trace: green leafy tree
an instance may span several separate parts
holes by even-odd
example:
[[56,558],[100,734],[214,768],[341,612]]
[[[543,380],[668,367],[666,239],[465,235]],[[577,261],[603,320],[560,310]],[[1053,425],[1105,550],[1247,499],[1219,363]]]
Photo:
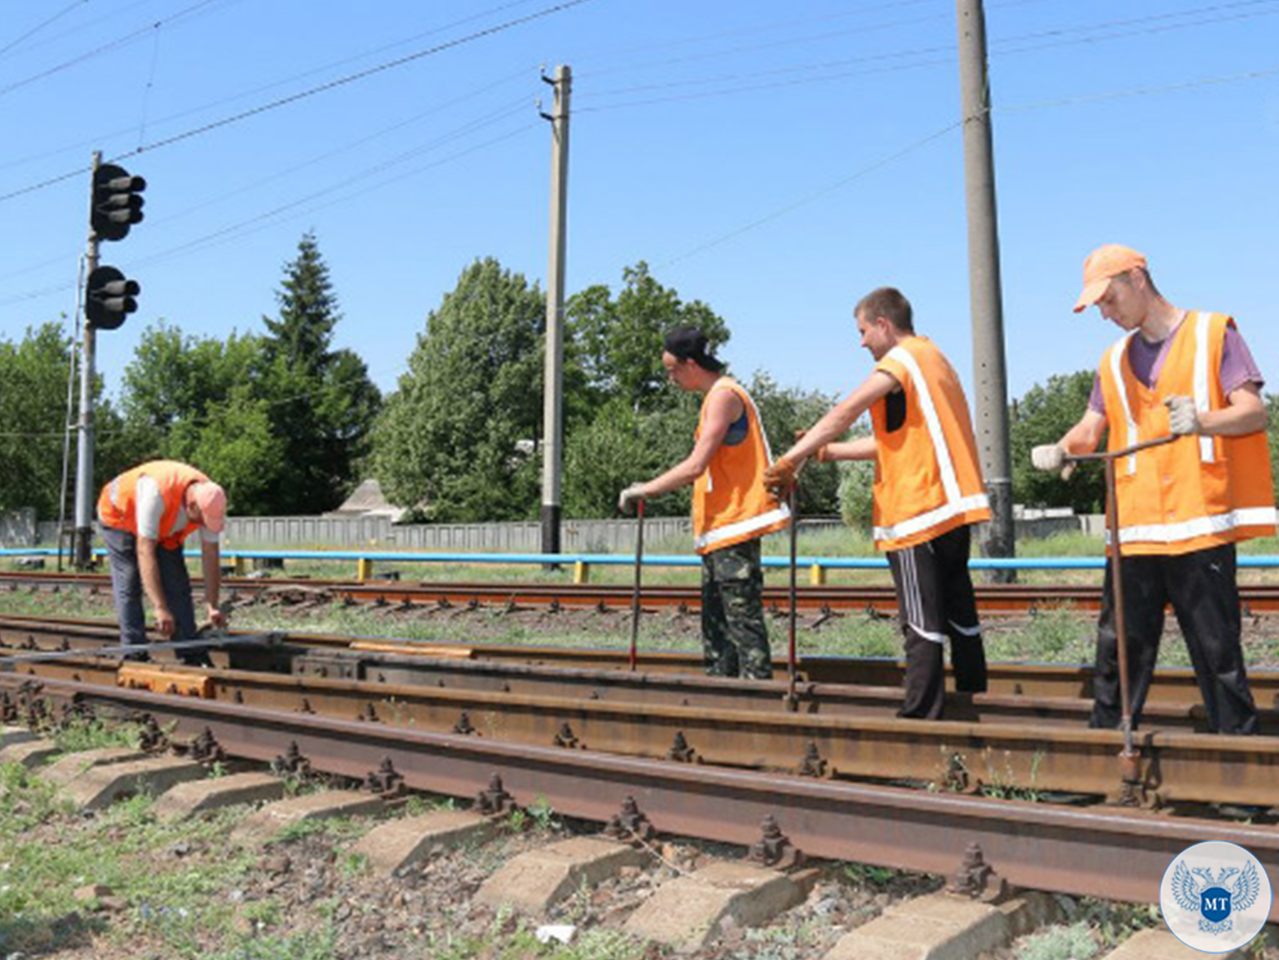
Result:
[[675,291],[659,284],[644,261],[623,270],[623,287],[615,299],[607,286],[595,285],[573,295],[566,304],[567,325],[572,346],[570,354],[585,378],[585,389],[597,400],[620,398],[638,412],[654,404],[670,403],[669,394],[664,389],[667,377],[661,362],[663,334],[674,325],[700,326],[712,347],[723,345],[731,336],[723,320],[701,301],[684,303]]
[[[564,515],[572,517],[608,517],[615,513],[618,493],[631,483],[658,475],[686,457],[692,448],[700,395],[681,392],[667,407],[647,413],[638,413],[620,396],[602,405],[594,420],[573,432],[566,441],[563,486]],[[646,507],[646,514],[653,516],[686,516],[690,513],[691,487],[653,499]]]
[[[643,261],[623,270],[623,287],[615,296],[607,285],[594,285],[572,296],[566,305],[566,400],[563,505],[566,516],[587,517],[612,516],[618,492],[627,484],[659,474],[686,457],[691,450],[701,396],[685,393],[669,384],[661,361],[663,337],[669,329],[680,324],[701,327],[713,348],[726,343],[730,335],[725,322],[700,300],[685,304],[676,291],[659,284]],[[688,515],[691,492],[686,489],[655,499],[647,508],[651,515]]]
[[[838,480],[837,494],[840,514],[845,524],[870,535],[873,516],[873,487],[875,467],[873,461],[844,461],[836,464]],[[850,436],[864,436],[870,433],[869,429],[862,427],[854,430]]]
[[273,499],[274,487],[287,480],[288,468],[284,451],[272,432],[269,402],[254,396],[251,384],[234,387],[227,396],[208,405],[205,410],[207,418],[203,424],[181,423],[174,429],[171,442],[175,458],[194,464],[225,487],[232,512],[242,515],[260,515],[267,512]]
[[66,415],[67,378],[70,359],[70,342],[57,324],[48,323],[28,331],[18,343],[0,338],[0,508],[35,507],[40,518],[57,517]]
[[277,294],[280,314],[275,319],[263,317],[268,332],[263,341],[263,366],[259,394],[268,400],[271,428],[287,468],[287,480],[264,491],[268,513],[309,514],[334,508],[359,481],[357,472],[368,451],[369,434],[381,404],[381,394],[369,378],[365,362],[350,350],[331,350],[334,330],[341,317],[328,270],[313,234],[307,232],[300,241],[296,258],[286,265],[282,288]]
[[[0,340],[0,509],[33,507],[41,520],[53,520],[59,517],[67,417],[67,387],[73,345],[58,323],[47,323],[28,330],[20,341]],[[118,412],[103,397],[100,377],[94,384],[95,477],[89,479],[95,494],[101,483],[146,450],[135,435],[125,430]],[[74,485],[74,459],[76,455],[76,436],[71,434],[69,449],[71,461],[70,485]]]
[[1071,506],[1078,513],[1094,513],[1104,510],[1104,478],[1101,471],[1094,467],[1079,468],[1067,482],[1056,475],[1036,470],[1031,463],[1031,451],[1034,446],[1055,443],[1076,423],[1086,410],[1094,379],[1094,372],[1085,370],[1070,374],[1050,377],[1046,384],[1033,386],[1021,400],[1013,405],[1010,421],[1010,453],[1012,464],[1014,502],[1030,505]]
[[373,433],[372,469],[390,500],[407,505],[430,520],[465,522],[528,519],[538,516],[540,464],[535,452],[541,431],[545,307],[542,294],[521,275],[507,271],[492,257],[469,265],[437,309],[431,312],[395,393],[389,399]]
[[[237,390],[254,383],[263,362],[263,342],[261,336],[231,334],[224,340],[184,335],[178,328],[163,321],[145,330],[123,375],[122,408],[130,428],[149,437],[157,456],[179,460],[196,441],[190,438],[210,422],[211,410]],[[185,439],[174,440],[175,429]]]
[[271,402],[261,389],[260,374],[265,365],[262,336],[230,334],[226,340],[185,335],[177,328],[164,322],[145,330],[123,377],[123,405],[127,429],[151,444],[151,455],[137,460],[159,457],[187,462],[207,473],[226,488],[232,514],[259,515],[272,512],[272,497],[285,478],[284,454],[271,429]]

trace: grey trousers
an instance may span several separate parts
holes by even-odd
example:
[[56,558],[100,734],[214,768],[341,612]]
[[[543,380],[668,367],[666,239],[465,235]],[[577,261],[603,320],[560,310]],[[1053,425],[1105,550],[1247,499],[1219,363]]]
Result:
[[[121,643],[126,646],[146,645],[145,626],[144,593],[137,554],[137,538],[134,534],[100,525],[99,530],[108,553],[114,603],[120,630]],[[163,595],[176,623],[175,640],[196,639],[197,632],[191,586],[181,547],[171,550],[158,545],[156,555]],[[186,652],[182,658],[185,663],[202,664],[207,662],[207,655],[199,650]]]

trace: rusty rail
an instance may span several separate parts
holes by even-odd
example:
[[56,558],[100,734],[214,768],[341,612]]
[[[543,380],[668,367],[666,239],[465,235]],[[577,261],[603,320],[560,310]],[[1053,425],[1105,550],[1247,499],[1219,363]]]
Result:
[[[275,597],[283,602],[340,601],[402,607],[487,608],[542,608],[631,610],[634,591],[621,584],[469,583],[379,581],[360,583],[343,580],[295,579],[258,580],[230,577],[223,579],[223,590],[229,597]],[[1100,609],[1101,587],[1096,583],[1075,585],[977,584],[975,588],[979,610],[984,616],[1020,615],[1062,606],[1094,613]],[[797,609],[811,612],[896,614],[896,598],[892,585],[889,584],[801,586],[796,589]],[[109,592],[109,582],[104,575],[0,572],[0,590],[77,588]],[[645,585],[642,602],[646,608],[682,608],[692,613],[700,610],[700,591],[694,586]],[[1242,604],[1249,615],[1279,613],[1279,584],[1243,584],[1240,588]],[[789,610],[789,587],[765,585],[764,604],[779,613]]]
[[[630,797],[660,832],[739,844],[752,843],[764,818],[772,817],[792,841],[811,855],[939,874],[953,873],[969,844],[978,843],[987,862],[1008,882],[1028,888],[1135,902],[1157,903],[1160,880],[1168,865],[1186,846],[1219,839],[1246,846],[1271,875],[1279,875],[1279,835],[1271,828],[1202,820],[1153,817],[1140,811],[1079,809],[714,768],[391,727],[385,724],[270,711],[242,705],[101,688],[81,683],[49,680],[22,693],[31,709],[38,703],[99,710],[135,717],[145,714],[176,738],[203,738],[231,756],[269,762],[292,750],[306,758],[312,770],[364,780],[378,769],[393,769],[409,788],[471,798],[498,781],[517,803],[547,802],[560,813],[596,821],[608,821]],[[16,694],[15,676],[0,676],[0,689]],[[1279,920],[1279,899],[1271,908],[1270,920]]]
[[[518,693],[507,683],[498,691],[361,680],[125,663],[113,672],[102,669],[100,660],[59,657],[46,663],[23,662],[12,676],[67,679],[107,686],[140,684],[254,708],[339,717],[440,732],[457,731],[505,741],[653,758],[676,757],[692,763],[864,780],[909,781],[949,789],[1023,794],[1068,793],[1122,799],[1129,790],[1136,801],[1168,804],[1227,803],[1269,806],[1279,794],[1279,739],[1216,737],[1154,727],[1136,736],[1131,769],[1116,777],[1113,760],[1123,734],[1084,728],[1085,700],[1055,707],[1053,724],[1038,701],[998,702],[1011,718],[902,722],[885,709],[901,698],[897,690],[828,690],[833,705],[824,712],[826,688],[811,684],[792,713],[785,680],[772,684],[773,699],[757,698],[751,708],[699,699],[698,692],[717,686],[710,678],[659,678],[656,683],[681,696],[679,703],[646,701],[641,711],[628,694],[647,685],[643,674],[618,673],[633,684],[615,684],[607,701],[598,691],[556,689],[556,696]],[[12,699],[0,696],[0,712],[13,712]],[[723,682],[721,693],[746,685]],[[1038,726],[1026,718],[1040,713]]]
[[[293,672],[295,658],[308,657],[317,662],[325,653],[350,660],[349,668],[357,670],[384,654],[390,657],[380,669],[381,678],[405,682],[408,670],[441,671],[429,682],[447,681],[447,674],[467,669],[492,671],[499,686],[528,666],[564,670],[616,672],[628,669],[627,650],[480,643],[411,641],[362,639],[341,635],[290,633],[274,652],[256,657],[251,647],[237,653],[236,666],[247,669]],[[0,651],[93,649],[119,640],[114,622],[98,619],[52,618],[10,615],[0,618]],[[1091,698],[1092,667],[1084,665],[997,663],[989,664],[989,695],[1040,700]],[[800,655],[796,668],[806,683],[901,688],[903,665],[895,659]],[[1157,669],[1147,701],[1146,716],[1159,704],[1190,708],[1202,703],[1193,672],[1190,668]],[[652,685],[654,675],[701,674],[701,653],[641,653],[637,665]],[[1250,687],[1260,708],[1279,709],[1279,671],[1268,669],[1249,670]],[[437,661],[414,668],[393,660],[398,657]],[[728,698],[738,696],[733,681],[720,681],[728,685]],[[775,659],[775,670],[783,670],[784,660]],[[748,698],[752,685],[742,685]],[[377,680],[377,670],[368,677]]]

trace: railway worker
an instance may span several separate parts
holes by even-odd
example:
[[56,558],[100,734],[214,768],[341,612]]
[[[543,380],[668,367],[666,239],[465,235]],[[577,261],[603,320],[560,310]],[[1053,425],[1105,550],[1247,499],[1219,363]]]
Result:
[[[874,460],[873,531],[876,548],[886,553],[896,590],[906,663],[901,718],[940,719],[944,711],[944,643],[949,638],[956,690],[970,694],[984,691],[988,685],[985,653],[968,564],[972,524],[988,520],[990,515],[967,403],[957,374],[934,343],[914,332],[912,307],[902,292],[886,286],[870,292],[853,310],[862,343],[876,363],[871,374],[799,439],[766,473],[766,481],[776,492],[788,492],[806,459]],[[869,409],[873,435],[844,442],[835,442]]]
[[761,537],[787,526],[791,512],[768,493],[763,484],[763,472],[771,460],[770,449],[752,398],[742,386],[723,372],[723,363],[709,354],[707,336],[697,327],[680,326],[666,333],[662,361],[670,381],[683,390],[704,394],[693,449],[684,460],[656,478],[632,484],[621,492],[617,505],[623,513],[636,500],[644,500],[691,485],[695,550],[702,556],[701,623],[706,672],[710,675],[768,680],[772,675],[772,661],[762,603]]
[[[223,488],[193,467],[176,461],[158,460],[144,463],[118,476],[103,487],[97,504],[100,531],[108,553],[114,600],[123,646],[146,644],[143,594],[152,606],[158,631],[167,639],[194,640],[197,633],[190,580],[183,555],[183,542],[198,529],[200,533],[202,566],[208,619],[214,626],[225,627],[225,618],[219,606],[220,574],[219,536],[225,525],[226,498]],[[207,666],[209,657],[202,650],[182,653],[183,662]]]
[[[1212,731],[1247,735],[1258,731],[1257,711],[1247,681],[1241,646],[1241,612],[1236,576],[1236,542],[1274,533],[1276,521],[1261,374],[1232,318],[1222,314],[1179,309],[1156,289],[1143,254],[1122,245],[1106,245],[1093,252],[1084,262],[1083,289],[1073,309],[1077,314],[1093,304],[1125,334],[1103,355],[1086,412],[1057,443],[1034,448],[1032,464],[1046,471],[1061,471],[1065,455],[1093,452],[1106,432],[1111,451],[1170,434],[1191,438],[1144,450],[1115,463],[1132,723],[1137,724],[1156,664],[1167,602],[1171,603],[1185,639]],[[1117,728],[1122,718],[1112,587],[1108,566],[1098,632],[1091,727]]]

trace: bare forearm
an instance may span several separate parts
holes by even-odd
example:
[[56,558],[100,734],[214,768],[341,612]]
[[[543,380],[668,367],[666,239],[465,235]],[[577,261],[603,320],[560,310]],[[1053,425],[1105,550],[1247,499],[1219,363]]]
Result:
[[867,436],[848,441],[828,444],[826,447],[825,460],[873,460],[877,451],[874,436]]
[[1268,418],[1266,408],[1259,404],[1255,406],[1232,405],[1223,408],[1199,413],[1199,433],[1211,436],[1237,437],[1266,430],[1268,423]]
[[215,608],[220,607],[220,549],[218,543],[203,543],[202,548],[202,566],[204,586],[205,601],[208,606]]
[[813,456],[821,447],[828,446],[828,456],[831,456],[829,447],[845,445],[832,442],[845,433],[861,414],[861,410],[842,404],[833,408],[826,414],[797,441],[784,455],[787,460],[798,462]]
[[158,610],[167,609],[156,553],[156,542],[139,537],[137,545],[137,552],[140,576],[145,594],[154,609]]
[[1099,415],[1095,415],[1090,412],[1070,429],[1057,443],[1067,454],[1076,455],[1090,454],[1097,450],[1105,430],[1105,419]]

